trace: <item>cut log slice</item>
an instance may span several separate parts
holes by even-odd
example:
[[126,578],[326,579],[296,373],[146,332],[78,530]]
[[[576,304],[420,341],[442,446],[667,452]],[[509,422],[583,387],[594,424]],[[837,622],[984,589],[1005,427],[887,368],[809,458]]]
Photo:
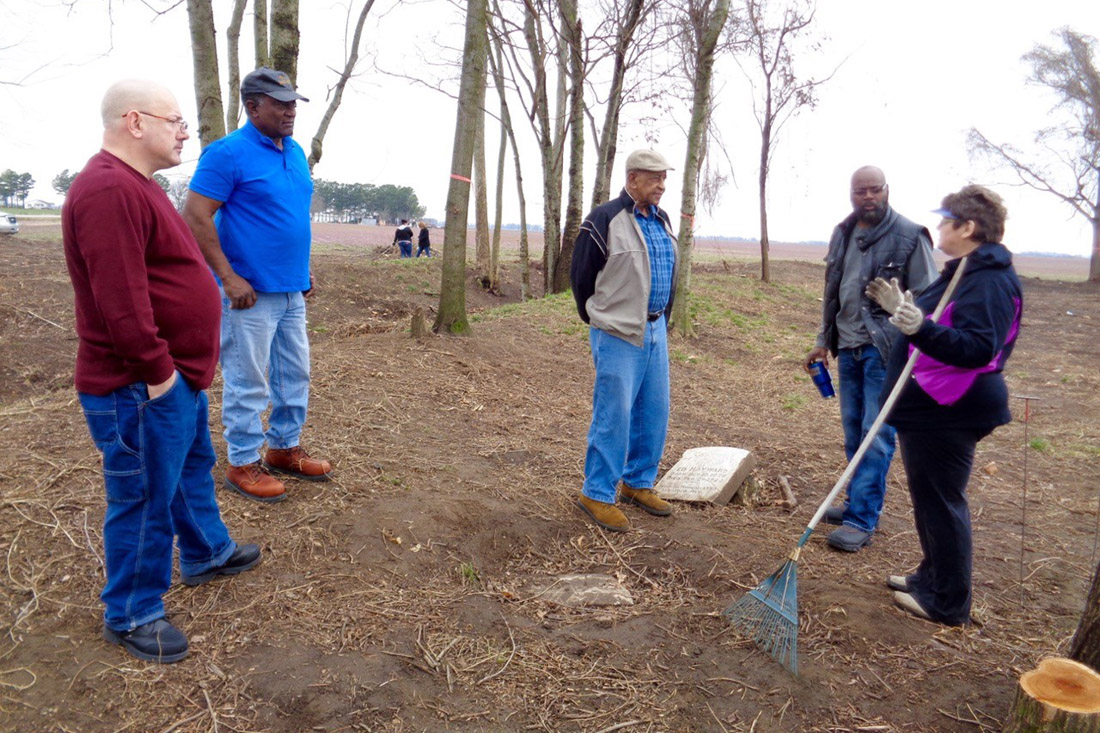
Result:
[[1070,659],[1060,658],[1049,658],[1041,661],[1037,669],[1024,673],[1020,679],[1020,686],[1031,698],[1064,711],[1079,713],[1100,713],[1100,676],[1088,666]]
[[1041,661],[1038,667],[1021,675],[1015,700],[1004,730],[1016,733],[1054,733],[1100,733],[1100,675],[1086,665],[1066,658],[1049,658]]

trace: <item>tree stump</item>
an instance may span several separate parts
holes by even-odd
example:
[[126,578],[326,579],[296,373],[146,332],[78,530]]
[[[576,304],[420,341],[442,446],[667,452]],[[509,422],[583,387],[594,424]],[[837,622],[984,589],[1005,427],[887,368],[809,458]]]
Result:
[[1004,728],[1005,733],[1100,733],[1100,675],[1084,664],[1066,658],[1049,658],[1041,661],[1037,669],[1026,672],[1020,678],[1016,696]]
[[426,335],[427,329],[423,308],[417,307],[412,316],[410,330],[412,339],[419,339]]

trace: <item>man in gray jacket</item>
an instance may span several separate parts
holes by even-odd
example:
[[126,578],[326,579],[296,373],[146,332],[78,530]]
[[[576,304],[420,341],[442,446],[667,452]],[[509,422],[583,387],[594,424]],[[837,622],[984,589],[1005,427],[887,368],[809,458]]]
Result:
[[[888,321],[889,315],[865,295],[866,286],[877,277],[898,279],[901,287],[919,295],[936,276],[928,230],[896,213],[888,204],[889,190],[882,170],[868,165],[854,172],[851,181],[852,212],[833,232],[827,253],[822,323],[816,342],[804,361],[807,370],[814,361],[823,361],[827,367],[830,353],[837,358],[846,456],[852,458],[877,416],[890,345],[898,332]],[[886,479],[895,448],[895,430],[884,424],[849,482],[847,504],[827,510],[824,521],[841,526],[828,535],[829,546],[854,553],[870,542],[884,503]]]
[[598,525],[613,532],[629,530],[629,519],[616,507],[616,501],[635,504],[655,517],[671,515],[671,506],[652,490],[665,443],[669,413],[669,365],[667,347],[667,318],[674,299],[678,251],[669,216],[657,206],[664,191],[667,171],[672,169],[664,157],[652,150],[638,150],[627,156],[625,188],[617,198],[594,209],[584,221],[575,244],[571,268],[572,289],[581,318],[590,325],[590,345],[596,370],[592,417],[585,463],[585,481],[577,505]]

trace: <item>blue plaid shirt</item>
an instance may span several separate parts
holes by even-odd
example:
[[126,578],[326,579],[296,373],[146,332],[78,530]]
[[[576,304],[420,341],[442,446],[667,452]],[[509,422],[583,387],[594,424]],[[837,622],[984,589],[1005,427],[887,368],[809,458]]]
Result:
[[649,216],[643,216],[637,204],[634,208],[634,215],[641,229],[648,249],[651,272],[651,286],[648,307],[648,311],[652,313],[666,310],[671,292],[673,271],[675,262],[675,243],[666,230],[663,222],[657,214],[657,206],[649,206]]

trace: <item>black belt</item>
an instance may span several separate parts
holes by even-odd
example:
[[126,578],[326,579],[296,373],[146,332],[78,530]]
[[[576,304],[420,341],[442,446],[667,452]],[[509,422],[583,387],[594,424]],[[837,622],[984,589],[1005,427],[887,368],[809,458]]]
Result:
[[664,315],[664,311],[662,309],[661,311],[649,312],[647,315],[647,321],[652,322],[657,320]]

